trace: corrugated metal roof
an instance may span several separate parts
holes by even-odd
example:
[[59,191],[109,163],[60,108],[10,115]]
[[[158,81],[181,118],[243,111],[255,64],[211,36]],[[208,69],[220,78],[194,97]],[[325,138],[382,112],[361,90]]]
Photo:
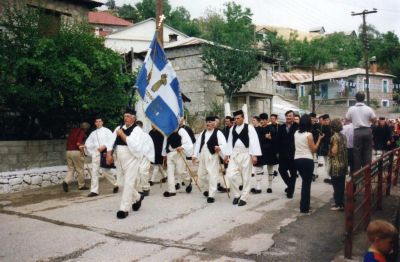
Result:
[[277,72],[273,74],[273,80],[276,82],[284,82],[297,83],[301,82],[311,77],[311,74],[309,73],[299,73],[281,72]]
[[176,47],[187,46],[204,44],[209,43],[207,44],[211,44],[213,43],[209,41],[201,38],[193,37],[189,37],[187,38],[181,39],[177,41],[169,43],[170,44],[165,45],[164,49],[174,48]]
[[121,18],[115,16],[106,11],[102,11],[100,12],[89,12],[88,15],[88,22],[91,24],[101,24],[106,25],[125,26],[130,26],[134,24],[130,22]]
[[[338,71],[325,73],[317,75],[314,77],[314,81],[319,81],[333,79],[337,79],[344,78],[355,75],[365,75],[365,69],[361,68],[352,68],[350,69],[342,70]],[[395,76],[388,74],[378,72],[374,73],[370,73],[370,75],[377,76],[395,77]],[[301,83],[311,82],[312,78],[310,77],[300,82]]]

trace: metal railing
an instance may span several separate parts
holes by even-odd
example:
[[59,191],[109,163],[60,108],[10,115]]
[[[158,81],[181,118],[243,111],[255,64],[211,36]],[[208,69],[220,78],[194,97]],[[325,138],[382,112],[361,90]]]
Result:
[[383,194],[390,195],[391,185],[397,185],[398,176],[400,169],[400,156],[399,158],[400,147],[384,154],[380,157],[361,169],[352,174],[346,183],[345,227],[345,241],[344,254],[345,258],[351,259],[352,255],[353,234],[361,225],[365,230],[370,222],[371,214],[375,209],[380,210],[382,209]]

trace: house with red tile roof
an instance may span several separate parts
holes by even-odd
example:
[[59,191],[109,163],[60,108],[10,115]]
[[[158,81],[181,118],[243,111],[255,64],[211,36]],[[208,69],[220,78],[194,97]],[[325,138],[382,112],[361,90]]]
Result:
[[101,11],[97,12],[89,12],[88,15],[88,20],[89,24],[93,25],[95,29],[95,34],[104,37],[115,32],[122,30],[133,25],[133,23],[113,15],[110,12],[106,11]]

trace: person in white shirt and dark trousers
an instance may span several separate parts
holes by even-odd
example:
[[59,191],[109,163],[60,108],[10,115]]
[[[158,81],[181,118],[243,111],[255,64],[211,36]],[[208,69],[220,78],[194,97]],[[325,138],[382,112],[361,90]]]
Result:
[[309,213],[310,209],[310,198],[311,184],[313,176],[314,166],[314,159],[313,155],[317,150],[324,135],[320,134],[316,143],[315,144],[312,133],[312,126],[311,119],[309,115],[304,115],[300,118],[300,122],[298,130],[294,134],[295,149],[295,153],[294,157],[295,165],[302,179],[301,197],[300,206],[300,213]]
[[371,127],[371,123],[376,120],[376,116],[373,110],[368,106],[364,104],[365,93],[360,91],[355,96],[357,103],[353,106],[349,108],[346,115],[346,119],[352,122],[354,129],[353,147],[354,165],[354,170],[357,171],[362,167],[367,165],[371,163],[372,159],[372,147],[373,139]]

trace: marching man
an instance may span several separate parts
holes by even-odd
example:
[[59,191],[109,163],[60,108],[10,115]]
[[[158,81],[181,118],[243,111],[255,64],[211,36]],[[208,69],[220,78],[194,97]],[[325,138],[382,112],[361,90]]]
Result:
[[[113,134],[116,147],[116,159],[115,163],[117,167],[118,174],[124,177],[124,183],[122,196],[119,210],[117,213],[117,218],[122,219],[127,218],[130,208],[134,211],[138,211],[141,205],[142,197],[137,191],[135,185],[139,175],[140,162],[142,158],[144,144],[142,143],[143,137],[143,130],[135,124],[136,118],[136,112],[131,110],[127,110],[124,115],[124,125],[116,128]],[[112,162],[112,152],[109,148],[107,154],[108,163]]]
[[[177,173],[178,177],[183,177],[185,173],[185,158],[191,156],[193,151],[193,144],[191,139],[189,135],[185,129],[180,126],[177,131],[174,132],[166,138],[164,138],[163,149],[162,155],[167,158],[167,168],[168,190],[163,193],[164,197],[170,197],[176,195],[176,190],[180,189],[180,184],[175,185],[175,173]],[[190,182],[186,188],[186,192],[189,193],[192,191],[192,186]]]
[[[150,188],[149,178],[151,162],[154,162],[155,157],[155,153],[154,144],[152,139],[149,134],[143,132],[142,137],[143,148],[141,162],[140,160],[139,174],[140,174],[137,180],[137,189],[140,194],[144,196],[149,196]],[[143,122],[140,121],[136,121],[137,125],[143,130]]]
[[113,193],[117,193],[119,188],[118,187],[117,181],[114,176],[111,166],[106,166],[102,165],[101,161],[101,154],[105,151],[112,150],[113,144],[113,135],[111,131],[107,128],[103,127],[103,121],[101,117],[96,117],[95,122],[96,129],[91,133],[85,143],[85,146],[89,154],[92,158],[92,164],[91,166],[92,170],[91,185],[90,192],[88,197],[98,196],[99,192],[99,172],[101,167],[102,173],[109,182],[114,186]]
[[[196,141],[194,153],[192,157],[193,165],[199,160],[199,164],[198,175],[201,186],[207,189],[203,191],[203,195],[207,198],[207,203],[213,203],[215,200],[215,195],[217,188],[218,177],[220,170],[220,166],[219,155],[221,152],[221,148],[225,148],[226,144],[226,140],[224,135],[219,129],[215,128],[215,117],[209,115],[206,119],[206,129],[201,133],[200,138]],[[208,179],[208,188],[206,187],[207,183]]]
[[[228,162],[227,176],[231,186],[234,196],[233,205],[244,206],[246,203],[250,189],[250,179],[252,171],[252,166],[257,163],[257,157],[262,155],[257,133],[253,126],[244,123],[244,114],[242,110],[240,110],[233,113],[236,125],[230,129],[230,131],[226,148],[226,155],[224,159],[227,164]],[[238,190],[240,185],[244,185],[242,191]]]

